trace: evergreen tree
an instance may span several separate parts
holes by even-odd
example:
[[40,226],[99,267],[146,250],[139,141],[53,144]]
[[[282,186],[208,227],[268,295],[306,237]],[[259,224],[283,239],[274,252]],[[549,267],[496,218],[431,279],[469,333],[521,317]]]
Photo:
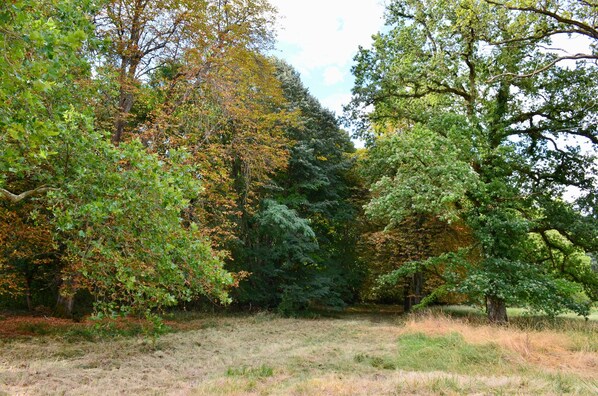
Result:
[[354,225],[357,209],[351,202],[355,180],[352,175],[354,149],[347,133],[339,128],[338,122],[331,112],[323,108],[302,84],[298,73],[285,63],[278,61],[278,74],[288,105],[288,110],[299,113],[298,125],[286,129],[286,138],[291,142],[288,167],[274,176],[268,199],[263,202],[260,210],[250,223],[251,231],[247,244],[238,250],[237,267],[251,273],[247,281],[240,283],[240,301],[269,306],[278,306],[281,311],[289,313],[305,309],[311,302],[337,306],[356,297],[361,277],[354,250],[356,235]]

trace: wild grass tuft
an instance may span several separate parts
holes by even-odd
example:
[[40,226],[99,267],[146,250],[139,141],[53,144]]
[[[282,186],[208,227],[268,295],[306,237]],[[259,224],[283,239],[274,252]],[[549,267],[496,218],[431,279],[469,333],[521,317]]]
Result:
[[258,367],[248,367],[244,366],[240,367],[229,367],[226,372],[226,376],[231,377],[244,377],[253,379],[258,378],[264,378],[273,376],[274,371],[272,367],[266,365],[262,365]]

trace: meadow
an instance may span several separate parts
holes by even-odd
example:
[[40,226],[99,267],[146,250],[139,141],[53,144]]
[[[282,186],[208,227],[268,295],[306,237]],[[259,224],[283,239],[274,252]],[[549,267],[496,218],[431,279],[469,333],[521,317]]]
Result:
[[551,320],[526,316],[515,316],[507,327],[489,326],[476,312],[465,309],[451,309],[412,315],[399,315],[392,311],[355,309],[342,313],[290,319],[264,312],[251,315],[178,313],[168,321],[171,331],[157,338],[144,335],[140,324],[135,322],[120,323],[103,330],[93,329],[88,322],[76,323],[46,318],[0,316],[0,394],[59,394],[74,395],[97,394],[240,395],[387,395],[414,394],[426,395],[491,394],[567,394],[590,395],[598,393],[598,321],[564,317]]

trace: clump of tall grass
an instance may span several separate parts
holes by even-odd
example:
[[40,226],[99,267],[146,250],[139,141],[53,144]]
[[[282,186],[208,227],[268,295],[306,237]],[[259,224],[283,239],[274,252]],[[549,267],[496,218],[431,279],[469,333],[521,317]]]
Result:
[[556,318],[558,322],[553,319],[525,317],[523,321],[516,317],[513,322],[506,326],[497,326],[488,324],[478,317],[473,321],[468,317],[454,317],[441,312],[431,312],[410,315],[406,317],[401,332],[405,334],[412,334],[421,333],[431,337],[445,336],[455,333],[460,334],[466,342],[476,345],[493,345],[508,353],[512,362],[519,364],[530,364],[553,370],[571,370],[581,373],[591,374],[592,367],[598,367],[598,340],[595,323],[566,318]]

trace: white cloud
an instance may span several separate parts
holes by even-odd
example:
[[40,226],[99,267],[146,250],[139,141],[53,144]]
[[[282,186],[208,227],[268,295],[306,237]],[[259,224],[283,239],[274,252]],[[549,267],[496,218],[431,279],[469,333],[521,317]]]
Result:
[[[371,36],[383,28],[384,0],[269,0],[279,10],[278,31],[278,55],[282,57],[301,73],[303,82],[324,106],[340,116],[343,112],[343,106],[350,102],[353,79],[350,69],[354,55],[357,53],[359,46],[369,47],[371,43]],[[363,147],[363,142],[354,140],[357,147]]]
[[323,74],[324,78],[324,84],[327,86],[335,85],[336,84],[343,81],[345,77],[345,73],[342,72],[338,67],[334,66],[330,66],[325,69]]
[[280,14],[278,39],[282,43],[298,48],[297,52],[288,60],[303,73],[308,73],[315,69],[334,65],[339,67],[348,66],[357,50],[358,45],[368,45],[372,34],[376,33],[382,25],[382,16],[384,7],[379,0],[280,0],[271,0],[272,4],[278,8]]
[[349,103],[351,97],[351,93],[335,93],[321,99],[320,101],[323,106],[331,110],[340,116],[343,112],[343,106]]

